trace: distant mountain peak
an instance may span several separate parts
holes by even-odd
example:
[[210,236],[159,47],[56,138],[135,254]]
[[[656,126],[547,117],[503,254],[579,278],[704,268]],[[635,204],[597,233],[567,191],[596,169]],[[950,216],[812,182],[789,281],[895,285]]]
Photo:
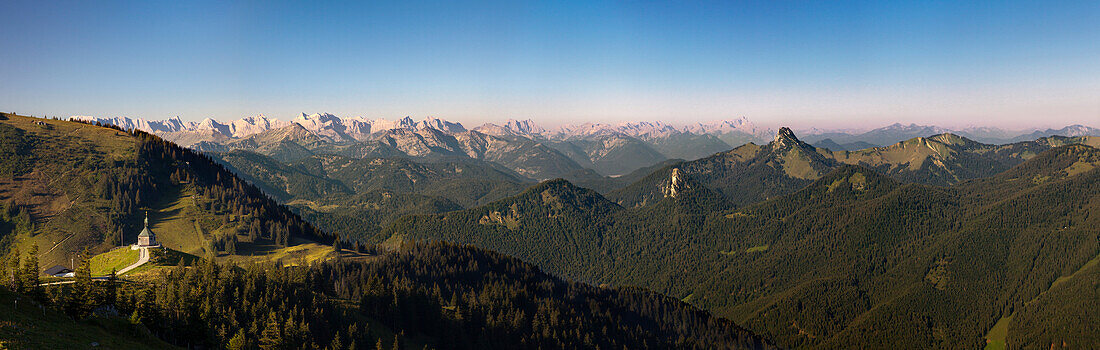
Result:
[[200,131],[213,132],[228,136],[232,134],[229,125],[223,124],[211,118],[205,118],[194,127],[195,131]]
[[760,131],[745,115],[737,118],[697,123],[684,128],[685,131],[699,133],[722,133],[739,132],[751,135],[756,135]]
[[295,120],[301,120],[305,121],[307,120],[311,121],[315,120],[321,122],[325,122],[336,121],[340,119],[333,114],[327,113],[317,113],[311,114],[301,113]]
[[907,124],[895,123],[890,125],[869,131],[872,133],[900,132],[919,133],[927,135],[949,132],[950,130],[945,128],[929,125],[921,125],[914,123]]
[[504,127],[517,134],[532,135],[540,135],[545,133],[547,130],[535,124],[533,120],[529,119],[522,120],[508,119],[504,126]]
[[[449,133],[455,133],[466,132],[467,130],[461,123],[453,122],[430,116],[424,120],[416,124],[416,129],[420,130],[427,129],[433,129],[443,131]],[[411,118],[407,117],[411,121]]]

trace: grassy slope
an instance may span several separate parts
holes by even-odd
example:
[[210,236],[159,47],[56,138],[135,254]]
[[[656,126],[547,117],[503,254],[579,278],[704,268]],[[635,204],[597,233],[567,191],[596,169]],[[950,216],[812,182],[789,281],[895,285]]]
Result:
[[68,265],[73,254],[87,247],[94,253],[108,250],[112,245],[103,241],[104,210],[109,205],[103,200],[93,199],[81,185],[86,182],[87,170],[94,167],[107,166],[134,159],[136,150],[136,141],[124,133],[114,130],[70,122],[6,115],[7,119],[0,122],[21,129],[36,144],[32,152],[37,161],[33,169],[24,175],[6,179],[0,177],[0,200],[29,207],[39,228],[34,236],[23,235],[14,239],[15,244],[24,252],[28,250],[32,242],[40,247],[40,263],[44,268],[57,264]]
[[131,265],[137,261],[140,255],[140,251],[132,249],[128,247],[119,247],[110,251],[92,257],[90,263],[91,272],[93,276],[103,276]]
[[[100,348],[111,349],[171,349],[176,348],[144,333],[141,329],[131,326],[127,320],[115,317],[107,318],[93,318],[82,321],[74,321],[67,316],[51,309],[42,310],[32,304],[29,299],[19,297],[5,289],[0,289],[0,348],[9,349],[76,349],[89,348],[91,343],[98,343]],[[20,299],[16,308],[16,297]]]
[[[23,130],[33,143],[32,154],[38,160],[27,174],[8,178],[0,177],[0,201],[29,207],[37,225],[34,235],[22,234],[12,238],[13,244],[23,252],[28,251],[32,243],[38,244],[40,265],[43,269],[57,264],[68,266],[73,258],[86,248],[95,256],[120,246],[107,232],[105,213],[109,211],[109,203],[94,195],[91,183],[102,174],[101,169],[132,165],[137,156],[137,140],[129,134],[115,130],[78,123],[34,118],[6,114],[1,123]],[[183,183],[161,190],[156,201],[141,211],[148,210],[151,228],[166,247],[197,256],[205,256],[207,242],[216,235],[241,233],[239,218],[204,208],[202,197],[196,196],[193,184]],[[332,251],[331,247],[297,239],[302,246],[279,249],[249,249],[246,242],[238,246],[260,260],[271,260],[288,255],[299,257],[325,257]],[[133,243],[142,226],[140,213],[126,219],[125,244]],[[218,259],[238,261],[242,259],[221,254]],[[287,254],[284,250],[293,250],[296,254]]]

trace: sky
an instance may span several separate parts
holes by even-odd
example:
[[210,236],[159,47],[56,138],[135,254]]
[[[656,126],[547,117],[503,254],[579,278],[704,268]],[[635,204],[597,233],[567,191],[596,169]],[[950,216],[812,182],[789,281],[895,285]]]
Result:
[[1100,126],[1100,1],[728,1],[710,2],[590,1],[506,2],[174,1],[4,1],[0,2],[0,111],[63,117],[78,115],[230,120],[260,114],[286,120],[304,112],[382,118],[434,116],[467,124],[529,118],[544,126],[586,122],[659,121],[676,124],[745,117],[758,124],[827,128],[875,127],[900,122],[946,126],[1057,127],[1073,124]]

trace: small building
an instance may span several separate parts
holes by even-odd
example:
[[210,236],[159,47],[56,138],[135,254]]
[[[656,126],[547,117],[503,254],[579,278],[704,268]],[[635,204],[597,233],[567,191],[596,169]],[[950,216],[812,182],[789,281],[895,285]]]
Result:
[[74,271],[64,266],[60,265],[55,266],[45,270],[45,274],[56,277],[74,277]]
[[153,247],[160,246],[156,239],[155,235],[149,228],[148,213],[146,213],[144,224],[144,229],[139,233],[138,238],[137,247]]

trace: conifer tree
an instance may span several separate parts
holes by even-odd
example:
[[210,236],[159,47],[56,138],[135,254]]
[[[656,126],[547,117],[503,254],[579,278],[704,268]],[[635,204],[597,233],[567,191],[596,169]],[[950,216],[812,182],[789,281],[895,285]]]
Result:
[[37,297],[39,278],[38,248],[37,243],[33,243],[24,262],[22,283],[23,285],[24,293],[32,296]]
[[341,335],[339,331],[334,335],[334,336],[329,348],[335,350],[340,350],[344,349],[344,348],[341,342]]
[[66,306],[66,310],[70,316],[81,318],[85,317],[95,305],[95,287],[91,278],[90,267],[87,257],[88,251],[85,249],[81,255],[81,259],[79,264],[74,272],[75,278],[75,282]]
[[260,338],[259,345],[262,349],[280,349],[283,345],[283,339],[282,335],[281,324],[278,320],[273,310],[269,315],[268,319]]
[[243,329],[241,329],[230,339],[226,347],[231,350],[242,350],[248,348],[248,343]]
[[9,264],[10,277],[8,286],[10,291],[17,292],[22,292],[22,280],[21,260],[20,252],[18,247],[13,248],[12,257]]

